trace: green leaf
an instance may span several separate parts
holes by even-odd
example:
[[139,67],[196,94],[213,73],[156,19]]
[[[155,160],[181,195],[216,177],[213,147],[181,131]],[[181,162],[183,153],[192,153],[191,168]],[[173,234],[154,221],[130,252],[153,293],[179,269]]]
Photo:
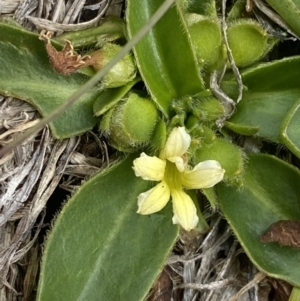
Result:
[[220,205],[223,212],[238,239],[241,243],[249,257],[258,268],[273,277],[283,279],[296,286],[300,286],[300,271],[299,267],[300,253],[299,249],[283,246],[276,243],[261,243],[259,240],[270,225],[279,220],[299,220],[300,214],[300,204],[299,200],[300,190],[300,173],[297,169],[273,156],[260,154],[250,156],[248,164],[245,170],[243,186],[239,188],[223,184],[217,185],[217,192]]
[[116,105],[136,83],[140,81],[142,79],[139,77],[137,77],[132,81],[123,86],[116,88],[107,89],[101,92],[101,93],[94,103],[93,105],[93,109],[95,116],[99,116],[103,114]]
[[227,21],[228,22],[236,19],[243,18],[243,17],[245,10],[245,4],[244,0],[236,0],[233,5],[230,9],[230,11],[229,11],[226,19]]
[[[177,99],[184,96],[196,94],[204,90],[203,82],[200,77],[200,73],[197,67],[196,61],[187,32],[186,25],[183,20],[180,10],[174,4],[162,18],[144,38],[134,47],[134,52],[138,67],[142,77],[153,99],[165,115],[169,117],[170,111],[170,105],[173,99]],[[131,39],[149,19],[162,3],[162,0],[129,0],[127,4],[127,25],[129,36]]]
[[217,206],[218,202],[216,193],[214,187],[209,188],[201,189],[202,193],[205,195],[209,202],[213,210],[215,210]]
[[300,103],[298,100],[286,116],[282,123],[281,136],[283,142],[296,156],[300,157],[300,139],[299,141],[300,133],[300,111],[299,109]]
[[288,301],[296,301],[300,300],[300,288],[298,287],[294,287],[292,291]]
[[241,134],[239,135],[251,136],[257,134],[259,127],[257,126],[246,126],[239,124],[234,123],[227,121],[225,121],[225,127],[229,129],[236,133]]
[[106,42],[113,41],[120,38],[124,38],[125,24],[123,19],[113,16],[109,16],[102,22],[100,26],[89,28],[84,30],[69,32],[63,34],[59,36],[54,38],[54,40],[62,44],[67,40],[71,41],[74,48],[91,47],[95,46],[97,44],[102,44]]
[[[300,56],[280,60],[270,63],[262,64],[256,67],[247,70],[242,73],[243,80],[243,84],[247,86],[248,90],[244,95],[243,98],[237,106],[236,112],[229,121],[237,126],[253,128],[260,127],[256,135],[266,138],[275,142],[281,142],[281,124],[286,115],[294,104],[300,97],[299,75],[300,65]],[[232,131],[235,128],[231,127]]]
[[[74,74],[67,76],[61,75],[54,71],[49,61],[45,48],[45,43],[39,40],[37,35],[20,28],[0,23],[0,93],[9,96],[16,97],[29,102],[38,109],[42,116],[46,116],[52,112],[62,104],[73,94],[87,81],[88,77],[82,74]],[[79,134],[91,129],[97,123],[98,119],[93,116],[93,110],[92,105],[99,92],[99,88],[95,87],[88,92],[83,96],[71,107],[58,116],[50,125],[53,135],[57,138],[65,138]]]
[[49,236],[45,248],[37,296],[37,301],[76,301],[122,300],[139,301],[144,300],[153,282],[162,268],[165,260],[178,234],[178,227],[173,225],[171,220],[172,212],[170,204],[163,211],[147,216],[136,214],[138,194],[149,189],[149,182],[141,180],[135,176],[131,166],[134,157],[132,156],[97,175],[84,184],[67,203],[59,215]]
[[295,33],[299,36],[300,34],[300,18],[299,20],[300,14],[300,1],[298,0],[266,0],[270,5],[284,20]]
[[201,15],[216,16],[215,0],[200,0],[202,1],[194,0],[181,0],[181,1],[183,5],[186,9],[188,13],[195,13]]

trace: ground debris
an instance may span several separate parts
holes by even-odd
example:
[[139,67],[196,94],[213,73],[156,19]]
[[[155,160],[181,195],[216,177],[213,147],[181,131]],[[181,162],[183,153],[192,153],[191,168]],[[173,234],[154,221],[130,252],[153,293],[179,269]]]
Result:
[[[32,136],[21,145],[17,146],[11,153],[5,155],[0,162],[0,280],[0,301],[32,300],[37,284],[39,267],[41,256],[41,243],[43,239],[39,234],[45,226],[44,219],[46,206],[49,199],[60,184],[68,190],[73,192],[77,185],[84,179],[99,171],[107,157],[106,147],[96,134],[87,133],[82,136],[61,140],[55,140],[52,136],[48,127]],[[14,98],[6,97],[1,97],[0,102],[1,121],[0,126],[0,145],[6,145],[20,135],[27,129],[36,124],[40,118],[39,114],[32,106]],[[100,153],[102,157],[98,158]]]
[[234,237],[225,220],[223,220],[219,214],[206,211],[206,218],[210,226],[210,231],[206,234],[199,236],[192,232],[181,231],[180,238],[168,259],[164,270],[155,283],[146,301],[231,301],[287,301],[292,288],[289,284],[283,281],[267,277],[264,273],[258,271],[248,258],[239,244]]

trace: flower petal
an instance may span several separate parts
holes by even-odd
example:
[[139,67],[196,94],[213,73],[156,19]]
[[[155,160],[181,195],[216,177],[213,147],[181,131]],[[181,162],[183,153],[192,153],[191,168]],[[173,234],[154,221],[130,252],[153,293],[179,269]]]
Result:
[[138,205],[139,207],[137,213],[144,215],[151,214],[161,210],[166,205],[170,198],[170,190],[168,186],[165,182],[162,181],[162,182],[157,185],[153,188],[145,192],[140,194],[138,197]]
[[178,156],[174,156],[176,157],[172,157],[168,158],[169,161],[175,163],[175,164],[177,168],[180,172],[183,172],[185,168],[185,163],[183,158]]
[[165,170],[166,162],[167,161],[158,158],[154,156],[153,157],[149,156],[148,157],[145,153],[141,153],[140,157],[134,160],[133,163],[133,169],[137,177],[141,177],[145,180],[160,181],[163,179]]
[[190,135],[187,133],[184,127],[178,127],[173,129],[167,140],[165,147],[162,152],[160,157],[166,159],[178,156],[181,156],[186,153],[190,145],[191,139]]
[[224,176],[225,170],[221,166],[219,162],[214,160],[209,160],[198,163],[192,171],[186,171],[181,174],[181,181],[183,186],[189,189],[195,189],[208,188],[213,186],[222,180]]
[[190,197],[185,193],[181,190],[172,190],[171,193],[173,204],[173,209],[174,215],[172,220],[174,224],[180,224],[185,230],[189,231],[194,228],[195,228],[197,224],[199,219],[196,212],[196,208],[195,205]]

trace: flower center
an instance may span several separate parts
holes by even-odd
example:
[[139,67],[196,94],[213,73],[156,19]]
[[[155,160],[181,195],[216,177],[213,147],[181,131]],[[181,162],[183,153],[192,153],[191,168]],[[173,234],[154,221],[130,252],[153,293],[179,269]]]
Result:
[[178,170],[175,164],[167,160],[166,159],[166,163],[165,174],[164,179],[168,185],[171,191],[174,190],[180,190],[182,189],[181,180],[181,174]]

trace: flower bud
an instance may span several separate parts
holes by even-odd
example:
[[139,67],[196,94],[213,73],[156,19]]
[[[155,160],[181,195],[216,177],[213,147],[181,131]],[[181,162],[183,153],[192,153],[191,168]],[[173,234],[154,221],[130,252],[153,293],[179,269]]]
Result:
[[219,23],[217,19],[213,18],[209,18],[194,14],[187,15],[188,30],[190,34],[191,40],[198,60],[201,65],[208,67],[215,67],[222,62],[223,53],[222,36]]
[[[120,151],[131,152],[142,145],[149,143],[154,131],[158,118],[158,111],[151,99],[143,97],[136,93],[130,92],[127,99],[118,103],[113,109],[104,114],[104,118],[99,127],[109,135],[110,144]],[[106,122],[108,118],[109,122]]]
[[208,97],[208,98],[203,99],[198,102],[195,104],[195,108],[193,110],[194,115],[198,117],[201,121],[214,121],[216,120],[225,114],[225,110],[221,103],[216,98],[212,97]]
[[227,34],[229,46],[232,52],[235,62],[238,67],[245,67],[250,65],[256,62],[265,56],[270,49],[275,45],[276,39],[270,37],[260,24],[252,20],[240,20],[237,22],[233,23],[228,26]]
[[[212,144],[217,138],[214,131],[210,128],[204,125],[205,124],[199,124],[199,123],[191,129],[190,133],[192,138],[189,150],[189,152],[191,155],[198,152],[197,151],[204,145]],[[192,118],[188,118],[188,124]],[[196,162],[199,163],[199,161]]]
[[212,144],[217,138],[215,132],[209,127],[204,125],[204,124],[200,124],[192,130],[191,133],[193,136],[201,141],[201,145],[206,144]]
[[[102,81],[104,88],[111,88],[118,87],[124,85],[135,78],[136,74],[136,68],[132,54],[128,54],[118,62],[105,76]],[[105,43],[102,48],[90,54],[92,67],[97,71],[101,70],[107,64],[121,51],[122,47],[115,44]]]
[[223,179],[233,182],[239,181],[242,173],[244,169],[244,155],[240,148],[239,148],[226,139],[217,138],[213,143],[209,144],[203,144],[203,146],[196,151],[194,159],[196,163],[207,160],[217,160],[221,165],[224,170],[225,168],[225,178]]

